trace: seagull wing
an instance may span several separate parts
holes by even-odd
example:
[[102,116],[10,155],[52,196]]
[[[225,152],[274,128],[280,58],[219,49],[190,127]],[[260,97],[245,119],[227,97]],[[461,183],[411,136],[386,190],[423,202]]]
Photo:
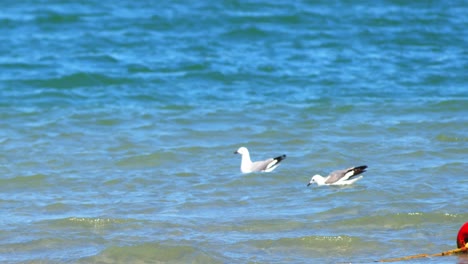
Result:
[[332,184],[340,180],[344,177],[346,176],[347,170],[336,170],[338,171],[334,171],[327,176],[327,178],[325,182],[325,184]]
[[330,174],[325,182],[325,183],[330,184],[335,183],[338,181],[347,181],[352,179],[356,176],[364,172],[367,167],[368,166],[363,165],[363,166],[352,167],[344,170],[339,170],[335,171]]
[[273,166],[277,163],[273,158],[271,158],[263,161],[259,161],[253,162],[252,167],[252,171],[263,171],[268,169],[269,168]]
[[268,172],[272,170],[279,165],[279,164],[282,160],[286,158],[286,155],[282,155],[275,158],[271,158],[263,161],[258,161],[253,163],[252,166],[252,171],[264,171]]

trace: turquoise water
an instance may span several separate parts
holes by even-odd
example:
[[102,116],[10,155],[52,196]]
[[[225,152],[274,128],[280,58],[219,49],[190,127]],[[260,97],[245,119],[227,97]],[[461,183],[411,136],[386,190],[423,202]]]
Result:
[[[468,218],[466,201],[468,141],[468,3],[464,1],[313,1],[196,1],[118,1],[82,1],[3,1],[0,16],[0,227],[0,262],[55,263],[310,263],[365,262],[422,253],[436,253],[455,248],[457,230]],[[305,187],[312,175],[363,164],[370,166],[363,179],[348,188]],[[254,160],[287,153],[288,157],[272,174],[240,174],[240,156],[231,154],[240,146],[248,146]],[[437,263],[468,262],[462,255],[425,260]]]

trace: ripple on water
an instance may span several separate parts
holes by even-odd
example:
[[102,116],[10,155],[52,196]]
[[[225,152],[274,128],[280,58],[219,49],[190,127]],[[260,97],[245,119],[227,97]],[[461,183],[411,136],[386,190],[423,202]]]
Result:
[[184,245],[180,243],[146,243],[130,246],[112,246],[105,249],[95,256],[81,259],[78,263],[162,263],[224,263],[219,257],[214,254],[207,253],[208,250],[203,250],[194,246]]

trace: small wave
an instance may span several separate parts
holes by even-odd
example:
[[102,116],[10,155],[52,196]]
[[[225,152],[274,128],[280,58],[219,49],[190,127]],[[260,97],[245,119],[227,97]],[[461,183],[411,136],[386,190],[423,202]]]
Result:
[[304,222],[292,220],[284,219],[271,219],[267,221],[263,220],[252,220],[240,221],[235,225],[224,225],[220,226],[212,225],[210,227],[211,230],[216,230],[220,232],[224,232],[230,230],[235,230],[239,232],[246,232],[252,234],[269,234],[281,231],[295,230],[304,228],[305,224]]
[[453,221],[454,218],[458,218],[462,219],[464,215],[453,214],[447,213],[435,213],[413,212],[403,212],[401,213],[395,213],[389,214],[360,217],[352,219],[348,219],[344,221],[339,221],[333,224],[337,226],[346,226],[349,228],[363,226],[361,227],[381,229],[383,228],[388,229],[398,230],[431,223],[445,223],[448,221]]
[[137,223],[139,221],[132,219],[106,218],[95,217],[70,217],[66,218],[53,220],[46,220],[47,224],[56,228],[65,228],[74,227],[74,228],[78,227],[88,229],[88,228],[97,229],[95,228],[102,229],[111,228],[117,225],[133,223]]
[[330,254],[341,259],[344,255],[348,258],[358,252],[365,252],[371,249],[375,249],[380,245],[377,245],[371,241],[365,241],[357,237],[342,235],[325,236],[315,235],[310,236],[290,237],[275,239],[254,240],[247,242],[249,244],[258,249],[263,251],[274,252],[281,255],[287,254],[291,254],[291,250],[295,252],[294,255],[300,255],[315,258],[321,256],[325,257],[326,256],[330,257]]
[[443,142],[468,142],[468,137],[465,137],[461,135],[454,135],[440,134],[436,136],[436,140]]
[[224,34],[224,37],[236,39],[241,39],[245,38],[252,39],[258,38],[257,39],[268,37],[270,35],[269,32],[268,32],[257,27],[251,27],[253,26],[250,27],[242,28],[229,31]]
[[343,247],[350,246],[359,239],[354,237],[346,236],[302,236],[304,237],[286,238],[273,239],[259,240],[255,240],[250,243],[256,247],[262,248],[273,247],[296,247],[314,248],[318,247],[322,248],[339,247]]
[[18,62],[3,62],[1,63],[0,64],[0,68],[2,68],[10,70],[37,70],[46,69],[48,65],[44,64],[36,63],[30,62],[32,63]]
[[149,66],[142,64],[135,63],[127,65],[127,69],[129,73],[133,73],[135,74],[142,73],[152,73],[154,70]]
[[191,246],[181,245],[171,245],[159,243],[146,243],[144,244],[129,246],[115,246],[109,247],[103,251],[98,255],[82,259],[80,262],[87,263],[158,263],[165,263],[169,262],[174,263],[223,263],[217,257],[211,256],[203,251]]
[[329,236],[323,235],[309,235],[311,236],[286,237],[275,239],[252,240],[247,242],[250,245],[262,251],[269,252],[281,258],[286,255],[291,256],[295,256],[299,259],[307,258],[311,260],[324,257],[329,260],[334,259],[336,260],[332,262],[338,262],[343,260],[343,258],[349,259],[362,254],[368,254],[374,251],[380,250],[382,246],[374,241],[368,240],[364,240],[356,236],[338,235],[333,235]]
[[104,54],[102,55],[95,55],[77,56],[76,58],[77,60],[93,62],[94,63],[110,63],[114,64],[119,62],[119,61],[116,57],[111,55]]
[[132,156],[126,157],[118,160],[116,164],[121,167],[154,167],[162,164],[165,162],[169,162],[178,159],[175,153],[171,152],[159,152],[157,153],[153,153],[143,154]]
[[[66,243],[67,241],[63,239],[59,238],[42,238],[38,239],[34,239],[26,241],[23,241],[19,243],[12,243],[8,244],[8,248],[15,251],[16,252],[23,252],[36,250],[39,248],[45,249],[46,248],[58,248]],[[7,251],[3,250],[0,249],[0,253],[12,253]]]
[[25,175],[20,175],[15,177],[4,179],[0,179],[0,185],[5,186],[11,186],[8,188],[29,187],[34,187],[45,184],[47,179],[47,176],[43,174],[33,174],[35,175],[23,176]]
[[63,24],[79,22],[81,16],[78,14],[66,14],[54,12],[43,12],[36,20],[39,24],[43,23],[58,24]]
[[128,78],[112,77],[102,74],[80,72],[55,78],[45,79],[36,79],[24,81],[33,86],[38,86],[47,88],[68,89],[79,87],[86,87],[101,86],[112,85],[127,84],[132,81]]
[[428,106],[432,107],[430,109],[437,111],[454,111],[452,112],[459,111],[464,111],[466,108],[466,100],[460,99],[445,99],[431,105]]

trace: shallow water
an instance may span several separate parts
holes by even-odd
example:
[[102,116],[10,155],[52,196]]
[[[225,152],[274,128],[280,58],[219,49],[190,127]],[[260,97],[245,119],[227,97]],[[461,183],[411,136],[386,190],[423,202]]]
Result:
[[[467,1],[433,2],[370,1],[357,4],[345,1],[295,2],[233,1],[184,3],[171,1],[156,4],[149,1],[109,3],[90,0],[80,3],[57,1],[7,1],[0,16],[0,145],[0,262],[151,263],[155,262],[196,263],[308,263],[365,262],[422,253],[436,253],[455,248],[456,231],[468,218],[466,203],[468,138]],[[361,181],[349,187],[305,187],[311,175],[363,164],[370,166]],[[288,157],[272,174],[240,174],[240,156],[231,154],[240,146],[249,146],[253,160],[287,153]],[[454,256],[424,260],[439,263],[468,262],[464,256]]]

